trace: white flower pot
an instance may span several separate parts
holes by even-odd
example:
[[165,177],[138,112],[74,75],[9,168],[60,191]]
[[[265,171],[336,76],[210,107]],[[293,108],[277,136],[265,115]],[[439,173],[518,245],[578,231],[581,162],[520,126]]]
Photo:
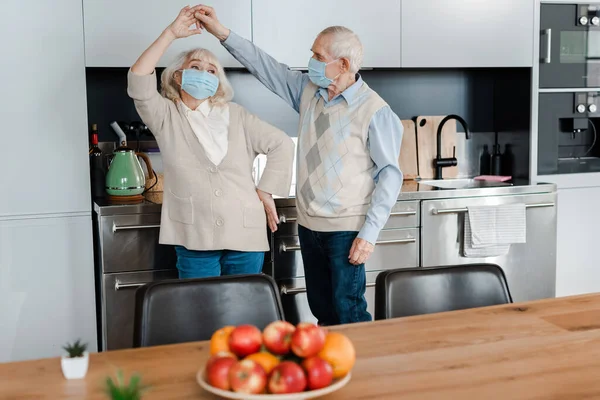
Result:
[[88,369],[89,361],[89,353],[85,351],[83,357],[70,358],[67,356],[62,356],[61,361],[61,366],[63,374],[66,379],[79,379],[84,378],[86,374]]

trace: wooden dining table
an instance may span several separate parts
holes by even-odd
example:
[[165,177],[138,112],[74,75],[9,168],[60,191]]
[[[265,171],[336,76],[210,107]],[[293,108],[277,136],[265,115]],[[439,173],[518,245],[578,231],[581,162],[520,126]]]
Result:
[[[329,329],[345,333],[356,346],[357,358],[350,381],[343,389],[322,398],[325,400],[386,399],[402,400],[417,399],[583,399],[600,398],[600,294],[590,294],[394,319],[337,326]],[[88,375],[82,380],[65,380],[61,374],[60,359],[55,358],[0,364],[0,399],[106,399],[104,384],[107,377],[116,375],[117,370],[122,370],[126,378],[139,372],[143,382],[150,386],[143,399],[217,399],[197,385],[196,374],[209,357],[209,342],[194,342],[182,344],[103,352],[91,354]]]

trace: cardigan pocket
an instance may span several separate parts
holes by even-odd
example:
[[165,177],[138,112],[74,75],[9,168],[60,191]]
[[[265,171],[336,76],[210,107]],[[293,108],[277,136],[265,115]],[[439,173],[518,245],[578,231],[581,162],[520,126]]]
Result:
[[168,214],[170,219],[177,222],[190,225],[194,223],[194,212],[191,197],[182,198],[177,196],[169,189],[169,194],[171,198]]
[[244,207],[243,211],[244,227],[249,228],[259,228],[266,227],[266,218],[265,211],[263,207],[258,208],[256,207]]

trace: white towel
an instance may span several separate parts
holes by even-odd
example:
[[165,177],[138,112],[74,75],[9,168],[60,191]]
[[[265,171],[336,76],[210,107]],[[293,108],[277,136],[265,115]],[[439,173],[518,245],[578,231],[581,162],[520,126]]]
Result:
[[506,254],[510,248],[510,244],[526,242],[526,211],[524,204],[510,204],[512,205],[490,206],[477,206],[467,207],[467,213],[465,213],[464,230],[464,245],[463,252],[465,257],[492,257]]

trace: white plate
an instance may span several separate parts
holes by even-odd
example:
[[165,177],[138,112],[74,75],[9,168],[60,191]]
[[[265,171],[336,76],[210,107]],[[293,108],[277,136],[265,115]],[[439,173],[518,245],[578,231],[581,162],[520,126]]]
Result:
[[197,374],[197,380],[200,386],[209,392],[227,399],[242,400],[301,400],[317,398],[336,391],[345,386],[350,380],[351,376],[350,372],[344,377],[335,381],[329,386],[321,389],[297,393],[285,394],[260,394],[256,395],[239,393],[224,390],[211,386],[205,379],[204,369],[201,369]]

